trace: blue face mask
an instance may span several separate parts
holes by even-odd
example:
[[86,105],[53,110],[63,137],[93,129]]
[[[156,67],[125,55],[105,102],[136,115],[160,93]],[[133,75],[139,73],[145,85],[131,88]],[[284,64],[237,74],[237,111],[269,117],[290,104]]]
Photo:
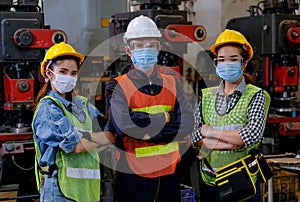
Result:
[[216,74],[223,79],[228,82],[234,82],[238,80],[243,73],[241,69],[242,65],[241,62],[224,62],[222,63],[217,65],[216,68]]
[[142,49],[136,50],[132,50],[132,58],[133,64],[134,64],[143,71],[146,71],[151,69],[158,61],[158,49],[144,48]]

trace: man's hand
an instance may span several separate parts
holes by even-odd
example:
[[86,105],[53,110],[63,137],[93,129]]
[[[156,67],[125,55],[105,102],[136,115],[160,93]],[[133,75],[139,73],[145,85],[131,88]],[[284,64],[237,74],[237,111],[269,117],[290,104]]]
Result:
[[151,138],[148,134],[145,134],[143,138],[141,139],[145,141],[152,139]]
[[169,123],[171,118],[169,113],[168,112],[164,112],[166,121],[164,122]]

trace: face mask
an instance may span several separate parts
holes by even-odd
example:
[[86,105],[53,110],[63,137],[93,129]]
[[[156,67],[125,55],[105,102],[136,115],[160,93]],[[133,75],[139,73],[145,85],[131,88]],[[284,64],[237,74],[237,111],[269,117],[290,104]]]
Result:
[[241,62],[224,62],[222,63],[217,65],[216,68],[216,74],[223,79],[228,82],[234,82],[238,80],[243,73],[241,69],[242,65]]
[[76,85],[77,79],[74,77],[66,75],[58,74],[57,74],[52,71],[51,72],[55,75],[55,79],[56,80],[52,81],[52,84],[56,89],[59,93],[64,94],[73,90]]
[[158,61],[157,56],[158,58],[158,51],[157,49],[145,48],[144,49],[134,50],[130,51],[132,52],[132,58],[133,64],[134,64],[143,71],[146,71],[151,69]]

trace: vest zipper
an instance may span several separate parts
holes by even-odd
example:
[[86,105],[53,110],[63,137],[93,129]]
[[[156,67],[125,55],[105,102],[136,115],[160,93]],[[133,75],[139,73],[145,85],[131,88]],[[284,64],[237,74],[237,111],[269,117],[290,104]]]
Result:
[[153,95],[152,82],[153,81],[149,81],[150,88],[150,92],[152,96]]

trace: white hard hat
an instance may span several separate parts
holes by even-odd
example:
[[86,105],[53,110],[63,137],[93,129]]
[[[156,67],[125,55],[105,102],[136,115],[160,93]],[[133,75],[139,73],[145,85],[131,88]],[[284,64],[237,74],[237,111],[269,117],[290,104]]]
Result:
[[127,30],[125,33],[123,38],[125,43],[127,43],[128,40],[138,38],[143,38],[150,37],[148,38],[157,37],[161,37],[161,34],[157,27],[157,26],[153,20],[150,18],[142,15],[138,17],[137,17],[130,21],[130,22],[128,25]]

